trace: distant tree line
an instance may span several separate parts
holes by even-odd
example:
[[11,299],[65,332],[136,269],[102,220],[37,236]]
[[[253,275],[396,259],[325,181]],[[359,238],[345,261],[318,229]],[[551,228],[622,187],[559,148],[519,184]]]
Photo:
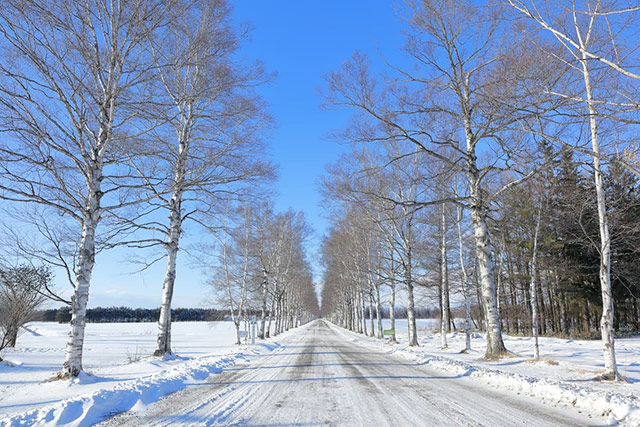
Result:
[[[146,322],[157,322],[159,318],[160,308],[153,308],[107,307],[99,307],[87,309],[87,321],[91,323],[104,323],[129,322],[133,323]],[[172,310],[172,319],[179,322],[190,321],[223,321],[230,320],[229,309],[191,308],[177,308]],[[71,319],[70,307],[66,306],[55,309],[47,309],[36,311],[31,320],[49,322],[68,323]],[[440,314],[439,309],[419,307],[414,310],[418,319],[438,318]],[[395,307],[395,319],[407,319],[407,307]],[[261,314],[261,310],[247,310],[247,316],[255,316],[259,319]],[[390,318],[389,308],[382,308],[381,313],[381,318]],[[369,312],[367,306],[367,317]]]
[[[157,322],[160,315],[160,308],[152,308],[106,307],[87,308],[87,322],[94,323],[104,323],[129,322],[133,323],[146,322]],[[177,308],[171,310],[172,320],[181,322],[188,321],[224,321],[228,316],[228,310],[201,308]],[[68,323],[71,319],[71,311],[70,307],[67,306],[56,309],[48,309],[37,312],[34,318],[42,321],[49,322]],[[259,312],[249,311],[249,315],[259,315]]]

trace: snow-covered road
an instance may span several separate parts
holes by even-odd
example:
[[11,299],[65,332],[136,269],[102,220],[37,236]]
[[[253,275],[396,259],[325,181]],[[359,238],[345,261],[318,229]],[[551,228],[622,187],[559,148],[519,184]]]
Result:
[[283,346],[272,353],[254,356],[250,362],[236,365],[209,377],[203,384],[190,386],[138,411],[121,414],[103,423],[104,426],[129,425],[138,427],[142,425],[312,425],[412,426],[461,425],[514,426],[605,425],[605,419],[590,418],[571,408],[541,404],[534,399],[495,389],[463,377],[453,376],[372,348],[344,340],[344,336],[335,326],[319,320],[289,333],[282,341]]

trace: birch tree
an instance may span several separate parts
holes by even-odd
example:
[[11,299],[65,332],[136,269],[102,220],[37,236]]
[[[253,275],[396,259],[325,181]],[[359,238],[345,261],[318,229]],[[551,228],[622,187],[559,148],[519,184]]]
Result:
[[280,252],[280,246],[283,241],[275,226],[275,214],[270,203],[266,202],[258,205],[253,210],[255,217],[256,226],[253,236],[253,252],[261,271],[261,276],[259,289],[261,304],[260,326],[258,334],[258,337],[262,339],[269,336],[266,330],[270,284],[273,280],[272,275],[275,268],[276,255]]
[[[536,1],[520,1],[510,0],[509,5],[550,34],[552,39],[566,52],[564,56],[557,55],[553,57],[579,76],[582,84],[582,90],[576,95],[550,88],[556,96],[577,101],[583,105],[585,119],[588,124],[599,229],[599,237],[600,269],[599,273],[602,304],[602,313],[600,325],[605,363],[604,372],[601,378],[619,380],[615,354],[615,343],[613,331],[614,312],[611,279],[611,240],[603,180],[602,147],[601,138],[606,116],[616,115],[611,110],[629,108],[628,102],[620,99],[616,92],[607,91],[602,86],[603,78],[610,82],[614,80],[611,76],[603,77],[603,72],[596,67],[594,62],[602,64],[628,77],[635,77],[633,73],[619,65],[622,59],[627,55],[622,45],[617,44],[614,35],[624,28],[612,28],[609,17],[614,18],[626,11],[631,12],[638,9],[638,6],[616,7],[616,2],[606,2],[598,0],[579,2],[574,1],[567,7],[561,8],[543,1],[544,8],[539,7]],[[545,13],[553,14],[553,18],[546,18]]]
[[251,272],[250,239],[250,206],[246,203],[243,208],[239,208],[234,213],[244,219],[233,228],[225,227],[216,234],[218,257],[218,261],[212,281],[213,286],[221,295],[221,299],[229,311],[230,316],[235,328],[236,338],[235,344],[241,345],[240,329],[242,318],[246,316],[245,308],[248,302],[249,283]]
[[134,137],[141,132],[135,125],[145,93],[143,87],[153,75],[153,66],[148,59],[145,39],[164,22],[172,3],[141,0],[123,2],[25,1],[5,3],[0,11],[1,46],[4,58],[13,58],[0,64],[0,126],[3,136],[0,146],[0,196],[6,200],[38,204],[64,218],[75,221],[78,238],[72,279],[74,287],[71,302],[72,320],[61,377],[77,376],[81,372],[86,311],[96,251],[96,239],[107,235],[98,235],[98,227],[115,212],[139,200],[133,183],[134,173],[125,164],[133,149]]
[[[306,258],[305,242],[309,235],[310,230],[301,213],[292,211],[273,213],[269,203],[262,203],[252,199],[229,211],[224,225],[216,233],[217,244],[209,248],[208,252],[215,254],[213,259],[206,257],[202,264],[210,270],[213,289],[219,300],[228,309],[237,333],[237,342],[240,343],[239,332],[242,320],[248,320],[248,310],[262,308],[262,322],[258,336],[264,338],[279,334],[309,321],[318,315],[319,309],[315,294],[310,265]],[[253,302],[261,305],[249,306]]]
[[[159,187],[149,180],[150,191],[156,196],[151,205],[168,213],[169,221],[166,225],[157,222],[139,223],[140,227],[161,233],[162,239],[160,243],[166,250],[166,270],[163,286],[158,332],[156,355],[171,353],[171,303],[176,277],[176,262],[185,221],[190,220],[206,226],[211,222],[210,216],[220,214],[219,206],[225,198],[238,198],[244,192],[243,187],[272,176],[272,167],[262,160],[264,153],[263,133],[271,122],[264,109],[262,100],[252,90],[268,78],[259,64],[246,65],[237,59],[237,51],[246,34],[232,28],[230,6],[224,1],[192,0],[188,8],[173,9],[169,25],[149,38],[150,49],[159,72],[156,83],[161,94],[156,119],[167,125],[155,128],[152,136],[155,158],[163,165],[168,188]],[[148,176],[149,172],[141,171],[143,176]]]
[[416,254],[416,247],[419,240],[418,235],[417,212],[415,207],[410,206],[411,202],[421,198],[418,193],[423,190],[420,185],[419,162],[420,156],[416,154],[407,158],[408,162],[394,163],[394,169],[392,173],[391,190],[392,198],[401,202],[401,206],[396,206],[393,211],[387,211],[385,224],[390,226],[393,231],[394,249],[402,269],[405,288],[407,295],[407,315],[409,334],[409,346],[418,346],[415,310],[414,288],[416,284],[417,259]]

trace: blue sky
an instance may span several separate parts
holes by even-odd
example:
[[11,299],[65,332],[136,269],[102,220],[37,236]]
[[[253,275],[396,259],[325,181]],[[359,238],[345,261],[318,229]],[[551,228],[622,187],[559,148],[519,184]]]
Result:
[[[267,1],[247,0],[236,2],[233,15],[236,23],[248,23],[254,28],[242,51],[246,59],[260,59],[269,71],[277,73],[276,80],[259,89],[269,104],[277,126],[269,140],[272,159],[279,167],[279,179],[276,184],[276,206],[278,210],[292,209],[303,211],[316,233],[311,245],[310,260],[316,265],[318,244],[328,225],[319,203],[321,198],[318,189],[318,184],[327,164],[333,162],[346,147],[328,137],[328,133],[343,128],[352,112],[346,111],[329,111],[321,108],[322,97],[319,92],[323,89],[325,75],[337,69],[357,49],[378,58],[378,50],[394,62],[399,59],[399,50],[403,43],[402,24],[395,11],[394,2],[373,0],[343,1],[333,0],[317,2],[286,0]],[[90,307],[120,305],[136,307],[154,307],[159,305],[164,269],[163,261],[141,274],[130,274],[136,267],[125,263],[126,254],[115,251],[98,257],[89,300]],[[204,279],[183,251],[179,256],[179,262],[173,307],[211,306],[211,294],[204,284]],[[191,228],[195,232],[191,223],[187,229],[187,239]]]
[[400,24],[396,18],[389,1],[333,1],[315,2],[281,1],[240,1],[236,7],[235,14],[237,20],[250,22],[255,28],[244,51],[248,58],[260,58],[268,69],[277,72],[277,80],[260,90],[270,104],[277,123],[277,128],[271,142],[273,157],[280,167],[280,179],[277,185],[279,196],[277,200],[279,208],[284,209],[289,206],[306,212],[310,221],[322,231],[324,224],[318,206],[317,181],[327,163],[334,161],[345,147],[328,137],[328,133],[344,126],[350,114],[346,111],[331,111],[321,108],[322,97],[319,91],[323,89],[325,76],[330,72],[339,69],[342,63],[357,49],[376,55],[377,46],[387,51],[390,46],[401,47],[402,41]]

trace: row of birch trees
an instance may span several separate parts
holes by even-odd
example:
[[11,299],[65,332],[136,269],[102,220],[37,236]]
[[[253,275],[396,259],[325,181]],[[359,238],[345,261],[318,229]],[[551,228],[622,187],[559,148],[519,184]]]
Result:
[[210,282],[220,304],[229,308],[229,315],[235,326],[237,344],[241,343],[240,328],[247,330],[251,321],[257,324],[256,337],[269,338],[308,322],[317,317],[319,309],[313,281],[311,267],[305,255],[305,246],[311,232],[302,214],[291,211],[276,213],[269,203],[241,205],[233,215],[233,223],[218,230],[215,236],[216,243],[207,252],[216,254],[214,261],[206,259],[204,265],[209,267]]
[[[156,355],[171,353],[171,304],[177,273],[177,259],[185,229],[196,226],[214,234],[232,205],[247,203],[261,192],[255,189],[274,176],[274,167],[264,160],[265,138],[272,121],[256,88],[271,78],[259,62],[246,61],[239,52],[248,30],[231,22],[231,7],[223,0],[34,1],[22,0],[5,3],[0,11],[0,195],[4,212],[4,248],[15,248],[32,263],[44,262],[63,272],[73,289],[69,299],[47,289],[48,296],[71,306],[71,325],[61,377],[77,376],[81,371],[88,298],[97,254],[120,245],[155,254],[155,260],[144,255],[146,263],[166,261]],[[275,300],[280,313],[296,311],[294,292],[277,290]]]
[[[417,345],[413,289],[421,283],[437,285],[443,332],[451,325],[447,279],[453,266],[462,297],[468,348],[473,306],[478,308],[480,325],[486,332],[486,358],[496,358],[508,353],[502,338],[502,329],[547,333],[553,326],[570,333],[577,330],[578,303],[592,311],[583,325],[590,332],[597,312],[604,357],[603,379],[619,379],[615,356],[614,325],[637,325],[638,278],[625,260],[632,255],[637,221],[629,214],[636,204],[637,181],[617,181],[639,173],[635,130],[638,123],[638,33],[640,8],[632,2],[611,0],[470,2],[453,0],[406,1],[399,10],[406,23],[405,63],[398,65],[383,58],[385,72],[373,72],[372,60],[358,52],[328,79],[326,102],[330,107],[352,109],[355,116],[340,138],[354,146],[352,152],[330,169],[325,185],[328,202],[340,214],[325,243],[326,276],[322,312],[359,331],[364,329],[366,295],[372,295],[372,311],[377,313],[376,282],[391,286],[392,301],[395,284],[402,284],[408,312],[410,345]],[[571,194],[580,204],[569,206],[553,183],[561,157],[576,179]],[[349,259],[342,257],[356,232],[367,237]],[[623,316],[614,315],[614,285],[619,296],[615,300]],[[622,185],[631,193],[611,193]]]

